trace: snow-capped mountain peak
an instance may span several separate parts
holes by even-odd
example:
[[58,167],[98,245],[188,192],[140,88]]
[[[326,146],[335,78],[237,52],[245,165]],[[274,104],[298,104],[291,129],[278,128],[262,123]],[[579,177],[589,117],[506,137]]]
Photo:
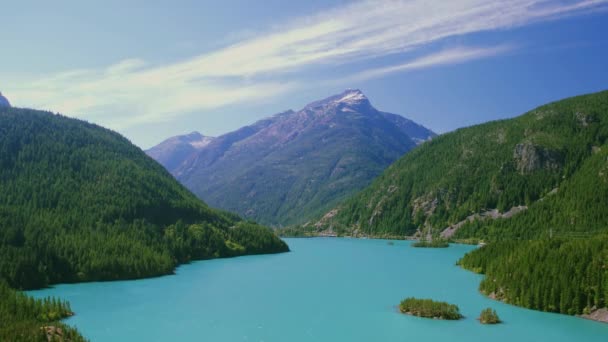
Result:
[[305,109],[315,109],[320,107],[344,105],[349,106],[370,105],[368,98],[364,95],[362,91],[358,89],[346,89],[345,91],[337,95],[332,96],[319,101],[312,102],[305,107]]
[[361,102],[362,101],[368,101],[368,99],[360,90],[356,89],[348,89],[341,95],[343,96],[334,102],[344,103],[348,103],[348,104]]

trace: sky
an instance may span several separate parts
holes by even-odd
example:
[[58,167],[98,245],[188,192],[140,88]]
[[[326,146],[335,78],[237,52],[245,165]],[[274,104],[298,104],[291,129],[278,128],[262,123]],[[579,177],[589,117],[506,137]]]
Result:
[[516,116],[545,103],[571,96],[608,89],[608,0],[390,0],[357,1],[327,0],[289,1],[279,0],[67,1],[0,0],[0,90],[14,106],[42,109],[93,122],[118,131],[142,148],[148,148],[171,136],[197,131],[215,137],[287,109],[299,109],[308,103],[353,88],[361,89],[379,110],[401,114],[439,133],[482,122]]

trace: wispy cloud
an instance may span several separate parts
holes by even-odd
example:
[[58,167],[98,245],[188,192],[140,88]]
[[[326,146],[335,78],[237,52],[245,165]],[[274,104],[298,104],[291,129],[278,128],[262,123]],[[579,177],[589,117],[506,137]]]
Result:
[[339,81],[340,82],[357,82],[381,77],[390,74],[438,66],[462,63],[478,59],[496,56],[514,50],[514,47],[510,45],[500,45],[502,46],[476,48],[474,47],[460,47],[442,50],[442,51],[428,55],[400,64],[377,68],[368,69],[354,74]]
[[[306,72],[310,68],[325,68],[405,52],[414,52],[446,38],[485,31],[509,29],[541,21],[553,20],[607,9],[608,0],[462,0],[440,1],[417,0],[407,1],[374,0],[357,2],[312,16],[293,19],[262,34],[252,35],[237,43],[209,53],[168,65],[150,65],[139,59],[128,59],[101,69],[69,71],[14,85],[6,90],[17,104],[49,109],[77,116],[84,116],[114,128],[122,128],[144,122],[161,122],[192,111],[212,109],[227,105],[259,101],[279,96],[299,88],[298,73]],[[503,54],[510,46],[502,45],[495,47],[462,47],[441,51],[396,65],[360,71],[342,81],[363,80],[409,70],[462,62]]]

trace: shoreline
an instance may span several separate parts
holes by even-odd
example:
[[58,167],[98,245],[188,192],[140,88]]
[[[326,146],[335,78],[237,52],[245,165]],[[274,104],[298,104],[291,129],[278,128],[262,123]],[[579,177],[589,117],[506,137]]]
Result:
[[[540,310],[527,308],[500,300],[495,297],[495,295],[483,293],[482,291],[479,291],[481,294],[490,299],[521,308],[532,310],[540,312],[551,313],[575,317],[601,323],[608,324],[608,307],[594,310],[590,314],[572,315],[568,315],[566,314]],[[406,237],[402,236],[398,237],[390,236],[338,236],[337,234],[331,235],[324,235],[316,234],[318,235],[301,236],[291,237],[285,236],[281,236],[281,238],[345,238],[364,239],[387,240],[416,241],[420,239],[412,237]],[[473,245],[462,241],[456,241],[451,243]],[[460,266],[458,266],[462,269],[471,273],[475,273]]]
[[415,241],[419,240],[418,238],[406,236],[368,236],[364,235],[360,236],[345,235],[329,234],[316,234],[314,235],[292,236],[285,235],[283,236],[278,236],[281,238],[303,239],[312,238],[345,238],[360,239],[387,240],[410,241]]
[[27,289],[14,289],[30,296],[34,292],[47,290],[62,285],[69,285],[93,283],[103,283],[120,282],[144,280],[153,279],[171,276],[177,276],[176,272],[180,267],[190,265],[194,263],[208,261],[224,259],[232,259],[244,257],[263,255],[272,255],[290,253],[292,252],[289,248],[285,251],[247,254],[226,256],[197,259],[192,259],[185,262],[177,263],[170,272],[138,277],[128,277],[116,279],[102,279],[98,280],[70,281],[54,283],[51,283],[44,287]]
[[[566,314],[540,310],[527,308],[506,302],[502,300],[496,299],[495,295],[482,293],[484,292],[478,291],[486,297],[490,299],[521,308],[532,310],[540,312],[551,313],[580,318],[606,324],[608,324],[608,307],[595,310],[589,314],[573,315],[568,315]],[[343,238],[366,239],[389,240],[415,241],[420,239],[412,237],[375,236],[338,236],[337,234],[333,235],[315,235],[292,237],[283,236],[280,238]],[[470,245],[474,245],[472,244],[461,241],[451,242],[453,243]],[[476,273],[462,267],[460,266],[461,269],[469,272]]]
[[[554,314],[579,318],[605,324],[608,324],[608,308],[602,308],[594,310],[590,314],[572,315],[565,314],[557,312],[545,311],[536,309],[528,308],[510,303],[500,299],[496,298],[496,294],[494,293],[487,294],[480,290],[477,291],[483,295],[483,296],[489,299],[509,305],[524,309],[545,313],[549,313]],[[460,266],[459,267],[464,270],[473,273],[475,273]]]
[[[344,238],[361,239],[384,240],[409,241],[418,241],[421,239],[416,237],[410,236],[393,236],[389,235],[385,236],[368,236],[364,235],[362,236],[342,235],[342,236],[335,234],[316,234],[314,235],[290,236],[286,235],[278,237],[282,238],[295,239],[322,238]],[[471,242],[466,240],[462,240],[450,240],[449,243],[454,244],[471,245],[476,246],[480,246],[480,243],[483,243],[482,240]]]
[[593,311],[589,314],[576,315],[576,318],[577,317],[598,322],[608,324],[608,308],[601,308]]

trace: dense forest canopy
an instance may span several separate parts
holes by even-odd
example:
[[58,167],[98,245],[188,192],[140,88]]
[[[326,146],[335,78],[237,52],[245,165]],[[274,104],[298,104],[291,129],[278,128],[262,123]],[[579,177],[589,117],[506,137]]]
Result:
[[0,274],[12,287],[28,289],[59,282],[124,279],[167,274],[179,263],[191,260],[244,254],[285,251],[288,247],[267,229],[242,221],[234,215],[209,208],[176,181],[157,163],[119,134],[92,124],[40,111],[4,108],[0,113]]
[[594,309],[608,307],[608,235],[600,235],[596,237],[580,239],[567,239],[559,238],[524,241],[510,241],[496,242],[468,254],[459,261],[460,265],[470,270],[487,275],[480,285],[482,292],[510,303],[533,309],[568,314],[587,314]]
[[54,298],[40,299],[34,299],[20,292],[11,289],[4,281],[0,280],[0,341],[23,342],[36,342],[47,341],[51,338],[62,338],[66,341],[79,342],[84,340],[76,330],[58,321],[60,319],[73,315],[69,303]]
[[495,209],[499,215],[519,206],[528,209],[508,219],[490,220],[475,220],[457,232],[458,237],[487,237],[533,238],[554,233],[579,232],[583,233],[604,231],[608,223],[608,141],[608,91],[571,98],[540,107],[520,117],[473,126],[442,135],[410,152],[391,166],[370,186],[342,204],[334,215],[321,220],[319,229],[331,228],[339,233],[348,234],[355,232],[368,235],[412,235],[421,229],[437,235],[446,228],[464,221],[472,215],[485,213]]
[[399,308],[400,312],[420,317],[453,320],[457,320],[463,318],[457,305],[436,301],[429,299],[420,299],[412,297],[409,297],[400,302]]

